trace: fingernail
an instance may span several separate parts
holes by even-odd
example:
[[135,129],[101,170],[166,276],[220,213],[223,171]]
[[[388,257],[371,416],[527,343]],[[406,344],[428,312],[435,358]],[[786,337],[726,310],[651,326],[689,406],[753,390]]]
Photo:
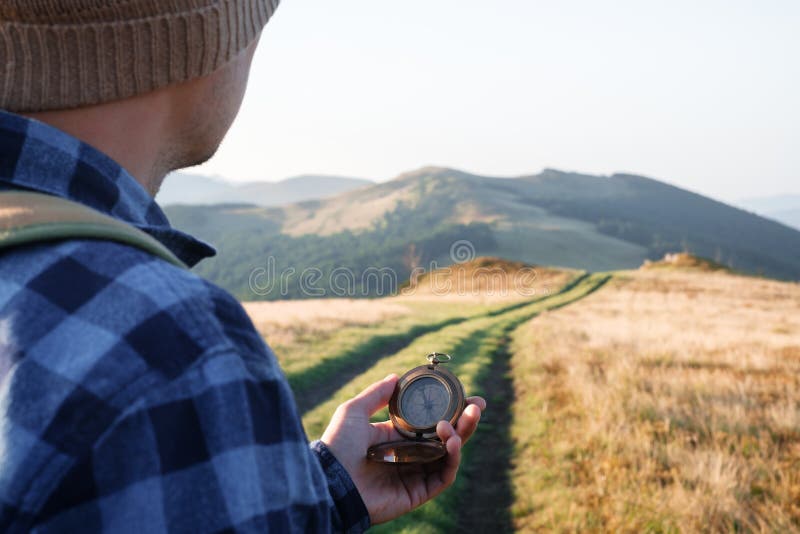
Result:
[[394,378],[394,374],[392,373],[388,375],[383,379],[384,382],[389,381]]

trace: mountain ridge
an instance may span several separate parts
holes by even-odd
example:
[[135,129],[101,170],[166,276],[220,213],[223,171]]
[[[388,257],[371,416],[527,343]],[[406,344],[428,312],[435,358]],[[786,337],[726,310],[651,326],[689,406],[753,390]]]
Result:
[[347,191],[333,197],[271,207],[173,207],[167,211],[178,227],[221,245],[221,256],[199,270],[246,297],[245,275],[268,256],[279,254],[282,267],[298,269],[322,266],[323,273],[341,266],[358,271],[367,267],[389,267],[399,274],[408,270],[404,259],[410,246],[416,248],[423,263],[443,266],[453,262],[451,247],[458,242],[470,243],[473,255],[502,257],[509,260],[595,271],[636,268],[648,259],[656,260],[671,252],[688,251],[740,271],[793,280],[800,279],[800,232],[760,216],[661,181],[629,173],[598,176],[548,169],[538,174],[509,177],[486,177],[450,168],[429,166],[404,173],[392,180]]

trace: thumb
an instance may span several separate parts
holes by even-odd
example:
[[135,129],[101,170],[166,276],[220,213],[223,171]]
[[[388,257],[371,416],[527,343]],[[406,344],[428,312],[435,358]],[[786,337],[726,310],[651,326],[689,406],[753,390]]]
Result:
[[394,391],[398,378],[397,374],[391,374],[382,380],[369,386],[363,391],[348,403],[348,407],[352,412],[369,417],[380,409],[387,405]]

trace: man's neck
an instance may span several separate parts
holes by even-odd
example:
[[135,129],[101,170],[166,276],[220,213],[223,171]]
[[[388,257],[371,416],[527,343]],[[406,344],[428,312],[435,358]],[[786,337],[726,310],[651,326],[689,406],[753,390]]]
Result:
[[134,177],[146,191],[155,196],[165,176],[170,170],[170,161],[171,134],[168,96],[156,93],[112,103],[69,110],[50,111],[24,114],[59,129],[94,147],[112,158]]

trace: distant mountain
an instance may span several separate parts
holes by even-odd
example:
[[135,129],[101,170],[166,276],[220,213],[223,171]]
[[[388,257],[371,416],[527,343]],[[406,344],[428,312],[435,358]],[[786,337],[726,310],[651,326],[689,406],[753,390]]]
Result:
[[751,197],[742,199],[737,203],[741,206],[759,213],[764,212],[771,212],[782,211],[800,208],[800,194],[785,194],[783,195],[776,195],[761,197]]
[[191,204],[206,204],[217,195],[225,193],[233,189],[234,185],[219,177],[211,177],[180,172],[176,172],[168,175],[156,196],[156,201],[162,206],[176,203]]
[[800,230],[800,207],[795,209],[791,209],[773,212],[765,214],[766,217],[773,219],[796,229]]
[[738,204],[744,208],[797,229],[800,229],[800,195],[793,194],[760,197],[748,198],[740,200]]
[[[800,279],[800,232],[764,218],[656,180],[634,175],[591,176],[548,169],[537,175],[508,178],[489,178],[446,168],[426,167],[391,180],[324,199],[267,208],[241,205],[204,207],[174,206],[167,211],[174,224],[219,246],[221,256],[200,265],[198,271],[244,298],[277,298],[278,293],[259,294],[251,286],[253,272],[272,258],[278,271],[295,268],[295,278],[306,268],[317,268],[322,280],[337,268],[345,267],[358,274],[371,267],[393,269],[399,284],[408,278],[411,265],[429,266],[434,260],[439,266],[474,257],[490,255],[533,264],[599,270],[639,267],[645,259],[661,259],[667,252],[687,251],[735,269],[785,279]],[[283,296],[302,297],[307,294],[296,286]],[[371,289],[355,284],[366,294],[376,294]]]
[[324,199],[348,191],[373,184],[370,180],[344,177],[320,175],[303,175],[276,182],[251,182],[238,184],[226,181],[218,177],[209,177],[187,173],[177,172],[168,176],[155,199],[162,205],[180,204],[199,205],[225,203],[247,203],[263,206],[274,206],[314,199]]

